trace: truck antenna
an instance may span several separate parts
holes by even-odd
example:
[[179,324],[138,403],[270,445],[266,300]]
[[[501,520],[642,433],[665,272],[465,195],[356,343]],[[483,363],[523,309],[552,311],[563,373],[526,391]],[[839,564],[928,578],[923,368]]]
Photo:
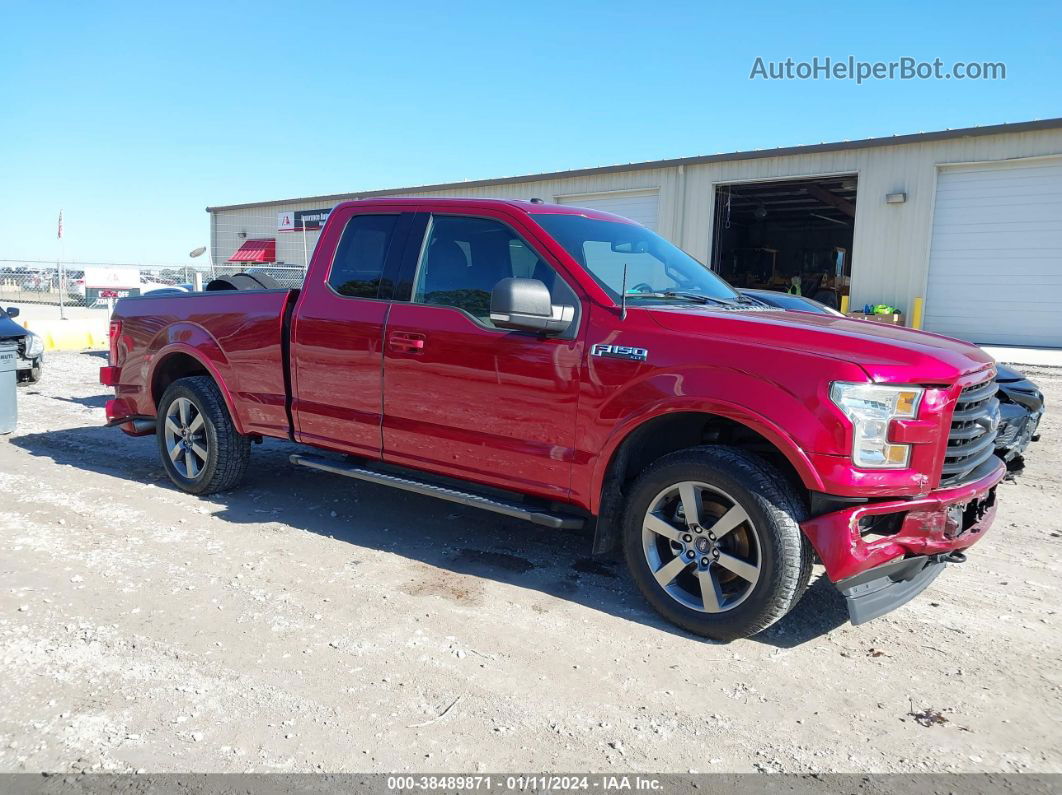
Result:
[[625,321],[627,312],[626,308],[627,276],[628,267],[626,263],[624,263],[623,272],[621,292],[621,321]]

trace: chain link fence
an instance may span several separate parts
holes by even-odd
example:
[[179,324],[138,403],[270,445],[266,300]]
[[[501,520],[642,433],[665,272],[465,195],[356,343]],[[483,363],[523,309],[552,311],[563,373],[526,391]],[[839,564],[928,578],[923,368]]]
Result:
[[205,288],[213,279],[243,272],[269,276],[280,288],[301,289],[307,267],[333,203],[310,201],[286,204],[231,208],[211,214],[211,245],[202,256],[183,264],[142,264],[0,259],[0,305],[38,305],[42,311],[47,307],[78,309],[74,315],[96,315],[91,310],[105,310],[118,298],[161,291],[189,292]]
[[213,279],[242,272],[265,273],[281,287],[294,289],[302,286],[305,270],[302,266],[266,264],[262,265],[234,263],[194,265],[138,265],[126,264],[0,260],[0,304],[34,304],[105,309],[117,298],[149,294],[156,291],[191,292],[205,288]]

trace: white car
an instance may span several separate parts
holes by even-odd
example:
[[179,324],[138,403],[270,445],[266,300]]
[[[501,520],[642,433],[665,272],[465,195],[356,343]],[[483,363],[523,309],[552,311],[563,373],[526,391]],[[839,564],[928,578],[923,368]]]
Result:
[[65,273],[66,289],[68,297],[76,304],[83,305],[86,301],[87,293],[85,280],[83,271],[68,271]]

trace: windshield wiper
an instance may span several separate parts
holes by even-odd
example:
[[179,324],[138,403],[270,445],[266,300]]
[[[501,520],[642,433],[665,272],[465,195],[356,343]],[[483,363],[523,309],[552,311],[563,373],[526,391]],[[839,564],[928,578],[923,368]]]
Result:
[[744,305],[768,307],[771,305],[757,298],[743,294],[739,294],[736,302]]
[[682,299],[693,301],[702,304],[712,303],[724,306],[735,306],[733,302],[701,294],[688,292],[667,290],[668,291],[637,292],[628,294],[627,298],[640,298],[638,297]]
[[755,298],[739,294],[735,299],[724,299],[700,294],[674,291],[666,291],[670,295],[679,295],[696,299],[701,299],[703,303],[710,301],[720,305],[732,308],[744,306],[755,307],[765,307],[769,305]]
[[703,304],[712,303],[723,306],[729,307],[733,307],[738,305],[735,301],[719,298],[698,293],[694,293],[682,291],[675,291],[669,290],[662,293],[667,297],[679,297],[697,301]]

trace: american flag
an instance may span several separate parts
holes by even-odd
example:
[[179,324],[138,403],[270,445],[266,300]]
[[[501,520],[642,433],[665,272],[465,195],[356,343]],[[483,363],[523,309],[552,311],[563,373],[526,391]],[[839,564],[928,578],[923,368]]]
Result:
[[57,239],[62,239],[63,223],[62,214],[62,210],[60,210],[58,218],[58,222]]

